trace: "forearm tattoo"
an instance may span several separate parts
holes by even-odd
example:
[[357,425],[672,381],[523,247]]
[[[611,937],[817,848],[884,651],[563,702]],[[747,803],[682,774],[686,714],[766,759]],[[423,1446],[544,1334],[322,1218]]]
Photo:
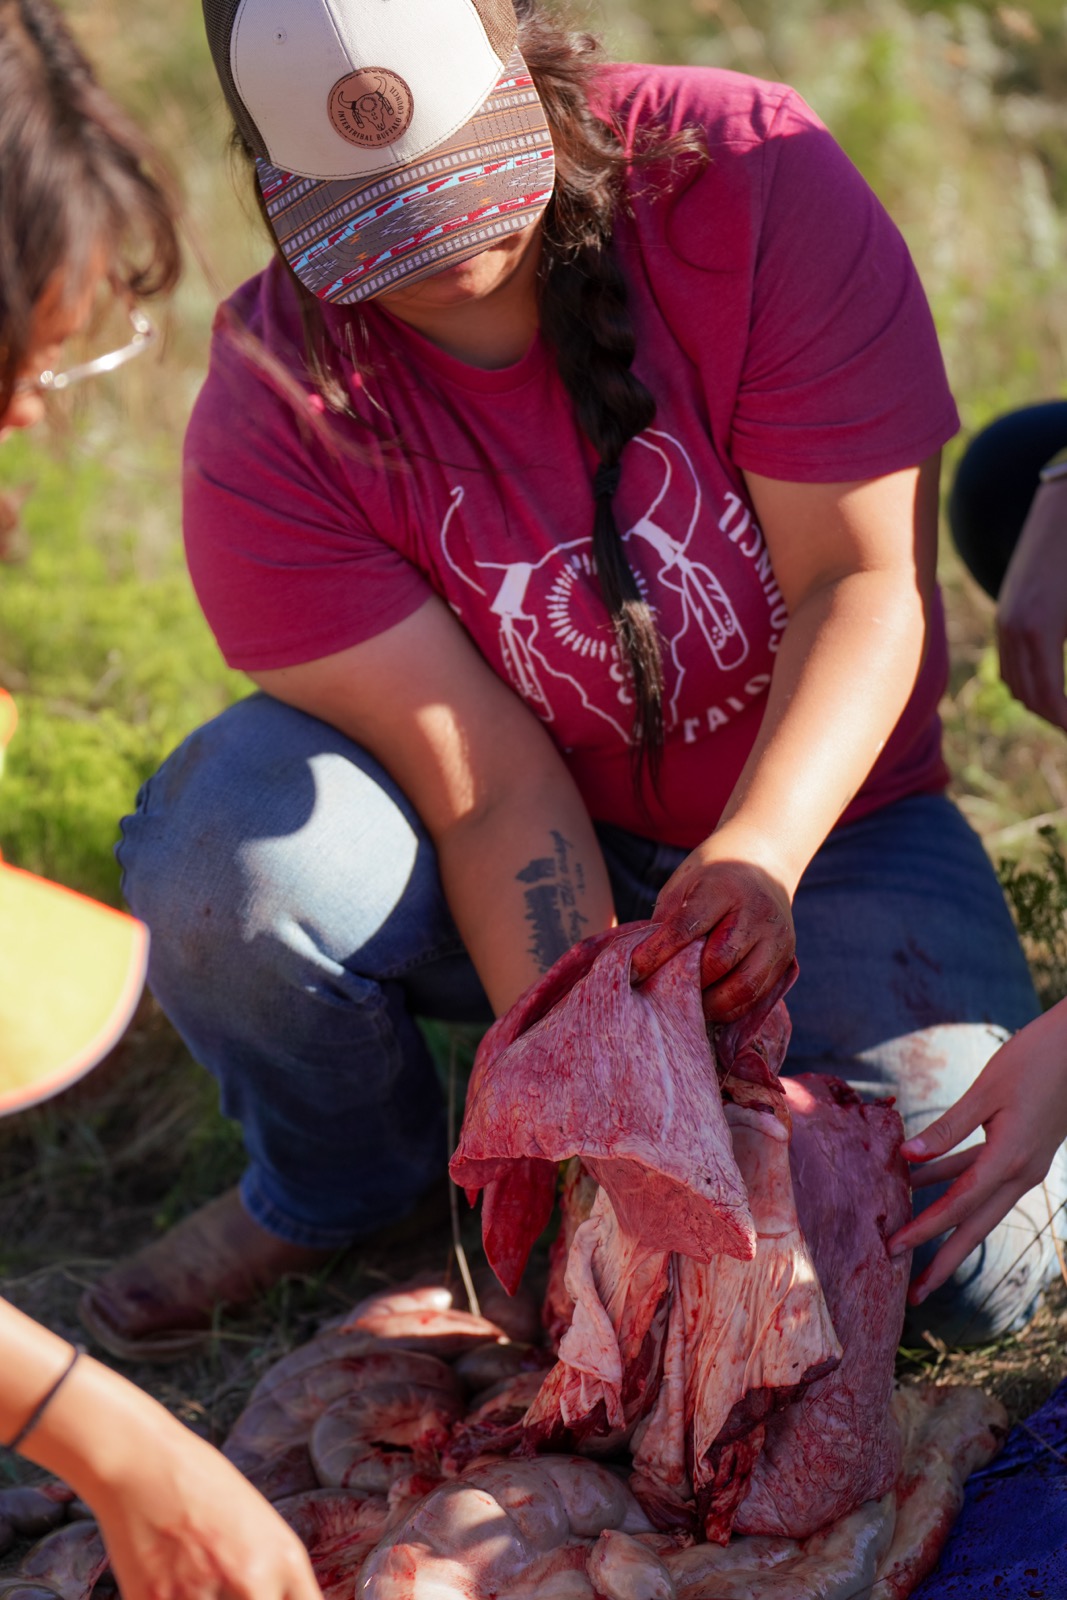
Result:
[[553,854],[534,858],[517,875],[517,881],[527,885],[524,895],[526,906],[525,919],[531,931],[530,954],[542,972],[546,971],[569,949],[584,936],[588,921],[579,908],[579,897],[585,890],[583,867],[574,857],[574,846],[559,831],[552,831]]

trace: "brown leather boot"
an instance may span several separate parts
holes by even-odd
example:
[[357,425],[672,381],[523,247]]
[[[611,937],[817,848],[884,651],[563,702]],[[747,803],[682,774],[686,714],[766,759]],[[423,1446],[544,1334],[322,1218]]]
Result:
[[263,1230],[250,1218],[235,1187],[193,1213],[161,1237],[112,1269],[82,1295],[77,1311],[85,1328],[104,1349],[125,1360],[174,1361],[206,1347],[215,1307],[243,1305],[287,1275],[318,1270],[342,1252],[295,1246]]

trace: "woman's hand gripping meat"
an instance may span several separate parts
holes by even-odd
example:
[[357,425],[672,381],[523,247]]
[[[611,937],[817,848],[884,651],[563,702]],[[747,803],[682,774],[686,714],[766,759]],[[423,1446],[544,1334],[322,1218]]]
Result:
[[635,951],[631,966],[632,981],[641,982],[694,939],[704,938],[701,971],[704,1015],[713,1022],[732,1022],[744,1014],[775,987],[794,959],[795,937],[789,893],[774,871],[732,847],[732,833],[728,826],[713,835],[684,860],[661,891],[652,916],[659,926]]

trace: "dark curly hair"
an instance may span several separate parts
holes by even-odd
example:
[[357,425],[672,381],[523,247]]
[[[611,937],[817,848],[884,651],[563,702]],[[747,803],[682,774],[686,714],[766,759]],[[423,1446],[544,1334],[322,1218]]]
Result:
[[180,253],[176,227],[177,204],[173,188],[146,140],[101,88],[53,0],[0,0],[0,415],[7,408],[29,348],[34,310],[48,286],[57,282],[77,288],[88,268],[102,258],[109,280],[118,291],[138,299],[172,288],[180,272]]

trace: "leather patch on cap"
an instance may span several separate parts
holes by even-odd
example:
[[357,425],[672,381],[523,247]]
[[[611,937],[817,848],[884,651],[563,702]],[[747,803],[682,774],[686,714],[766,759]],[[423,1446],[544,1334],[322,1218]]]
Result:
[[376,149],[391,144],[401,137],[410,125],[413,113],[413,96],[406,82],[396,73],[386,68],[367,68],[346,75],[335,83],[328,96],[328,113],[332,126],[346,140],[365,149]]

